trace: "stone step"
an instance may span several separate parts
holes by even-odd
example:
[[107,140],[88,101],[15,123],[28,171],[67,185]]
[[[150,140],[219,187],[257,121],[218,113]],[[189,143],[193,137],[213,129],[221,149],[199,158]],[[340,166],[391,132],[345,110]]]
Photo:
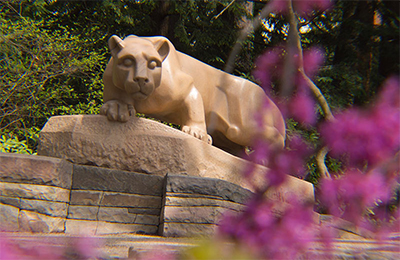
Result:
[[[159,253],[166,252],[179,254],[187,250],[195,247],[202,243],[204,240],[196,238],[169,238],[157,236],[129,234],[123,235],[113,235],[93,236],[89,237],[98,242],[97,245],[103,259],[134,259],[139,256],[153,251]],[[398,239],[399,233],[392,233],[389,240],[376,241],[378,240],[359,238],[361,239],[336,239],[332,241],[332,259],[399,259],[400,253],[400,240]],[[58,249],[79,238],[77,235],[59,234],[37,234],[18,232],[3,232],[2,237],[19,244],[25,247],[41,245],[46,245]],[[327,252],[324,242],[316,241],[309,250],[318,260],[318,256],[324,257]]]

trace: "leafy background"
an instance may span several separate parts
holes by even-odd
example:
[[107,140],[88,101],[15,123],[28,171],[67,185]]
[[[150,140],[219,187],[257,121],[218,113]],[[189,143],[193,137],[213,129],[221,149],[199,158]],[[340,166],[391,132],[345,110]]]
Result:
[[[102,75],[110,55],[107,49],[107,40],[113,33],[122,37],[132,34],[141,36],[163,35],[169,38],[177,49],[222,70],[243,24],[257,14],[267,1],[211,1],[204,0],[194,1],[147,1],[107,0],[96,1],[16,0],[12,1],[2,0],[0,4],[0,151],[35,154],[39,131],[50,117],[56,115],[97,114],[102,103]],[[363,106],[370,102],[384,79],[393,74],[399,74],[399,1],[352,1],[338,0],[330,12],[314,12],[311,16],[300,18],[303,49],[319,44],[325,52],[326,61],[315,81],[335,111],[355,105]],[[236,60],[234,73],[252,80],[253,61],[267,48],[281,43],[287,36],[287,22],[282,16],[275,15],[263,20],[263,26],[249,36]],[[290,118],[287,122],[289,136],[298,132],[315,147],[319,144],[319,134],[316,129],[303,127]],[[308,163],[309,173],[307,180],[317,183],[319,178],[315,158],[311,156]],[[328,168],[335,172],[340,171],[340,161],[327,157]]]

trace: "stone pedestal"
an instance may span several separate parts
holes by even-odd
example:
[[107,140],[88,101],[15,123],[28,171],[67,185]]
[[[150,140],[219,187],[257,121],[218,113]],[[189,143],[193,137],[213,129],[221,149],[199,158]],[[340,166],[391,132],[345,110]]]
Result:
[[[269,170],[265,167],[253,164],[243,159],[236,157],[180,131],[158,122],[142,118],[132,117],[127,123],[109,122],[105,116],[97,115],[77,115],[73,116],[57,116],[50,118],[40,133],[40,140],[37,154],[65,159],[74,163],[144,173],[161,176],[168,174],[186,175],[200,177],[214,178],[231,182],[247,189],[252,189],[243,176],[243,172],[249,169],[254,169],[254,183],[266,185],[264,176]],[[288,182],[278,191],[271,191],[282,200],[293,194],[305,200],[314,200],[314,192],[312,184],[289,175]]]
[[[264,176],[268,173],[268,169],[231,155],[180,131],[154,121],[141,118],[132,118],[127,123],[109,122],[104,116],[90,115],[52,117],[45,126],[40,135],[39,156],[0,153],[0,219],[4,229],[51,233],[56,232],[74,234],[84,232],[91,235],[98,235],[123,233],[156,234],[167,236],[199,236],[212,235],[224,213],[237,213],[243,210],[252,193],[251,188],[243,177],[242,172],[250,168],[255,169],[256,183],[266,185]],[[314,201],[314,192],[312,184],[290,176],[288,181],[277,189],[270,189],[266,195],[269,199],[278,201],[283,207],[294,194],[303,201]]]
[[[74,165],[62,159],[40,156],[0,153],[0,228],[9,231],[22,231],[46,233],[57,233],[99,235],[125,233],[148,234],[159,234],[165,236],[203,236],[212,234],[220,219],[222,213],[229,211],[238,212],[244,208],[244,204],[250,197],[252,193],[248,190],[229,182],[213,178],[204,178],[169,174],[165,176],[161,176],[90,166]],[[59,182],[60,179],[69,181]]]

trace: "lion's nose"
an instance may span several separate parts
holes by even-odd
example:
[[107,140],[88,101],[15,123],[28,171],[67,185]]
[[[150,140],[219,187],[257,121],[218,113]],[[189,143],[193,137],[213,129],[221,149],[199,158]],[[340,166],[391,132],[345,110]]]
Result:
[[149,81],[149,79],[147,73],[147,69],[142,67],[145,67],[143,66],[139,66],[136,70],[136,72],[133,80],[136,82],[140,83],[138,84],[148,83]]
[[135,77],[134,80],[134,82],[136,82],[140,84],[147,83],[149,82],[149,79],[148,78],[140,77]]

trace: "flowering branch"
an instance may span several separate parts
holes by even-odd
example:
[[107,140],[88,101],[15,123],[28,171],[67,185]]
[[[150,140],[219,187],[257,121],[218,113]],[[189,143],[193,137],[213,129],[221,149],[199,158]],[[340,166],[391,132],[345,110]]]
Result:
[[[298,58],[298,67],[297,69],[304,81],[311,91],[321,108],[323,112],[325,119],[329,121],[333,120],[334,118],[328,103],[324,96],[320,90],[316,85],[306,74],[304,69],[303,50],[301,44],[301,39],[299,34],[298,25],[298,20],[295,14],[292,1],[288,1],[288,12],[289,28],[288,39],[289,51],[295,52]],[[328,147],[324,146],[318,151],[316,155],[317,167],[320,172],[321,176],[330,179],[330,174],[326,166],[325,161],[326,156],[329,151]],[[283,88],[287,91],[285,87],[287,88],[284,83]],[[289,65],[294,63],[289,61]],[[284,77],[287,79],[290,77]]]
[[[298,60],[298,66],[297,70],[305,81],[305,82],[310,89],[314,95],[324,114],[325,119],[330,120],[335,119],[332,113],[328,103],[320,90],[310,78],[306,74],[304,68],[303,54],[303,50],[301,45],[301,41],[298,29],[298,22],[297,18],[293,9],[293,5],[292,1],[288,1],[288,13],[289,27],[288,40],[289,50],[296,53]],[[282,86],[285,88],[285,85]]]

